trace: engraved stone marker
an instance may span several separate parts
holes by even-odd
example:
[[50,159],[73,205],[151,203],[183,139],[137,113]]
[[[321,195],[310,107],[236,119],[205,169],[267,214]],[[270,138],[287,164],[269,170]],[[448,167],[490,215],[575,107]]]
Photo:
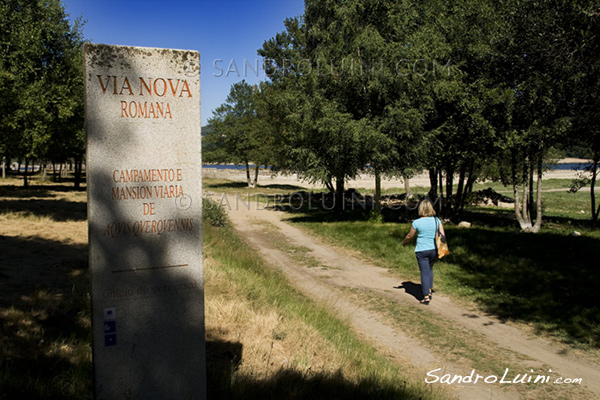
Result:
[[178,50],[86,44],[84,48],[89,242],[92,289],[93,350],[96,399],[202,399],[206,397],[201,201],[200,69],[198,52]]

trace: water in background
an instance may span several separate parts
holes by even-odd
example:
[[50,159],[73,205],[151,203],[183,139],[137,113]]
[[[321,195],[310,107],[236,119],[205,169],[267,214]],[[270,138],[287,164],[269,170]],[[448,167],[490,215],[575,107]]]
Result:
[[[210,164],[208,165],[203,165],[203,168],[213,168],[222,170],[223,169],[245,170],[245,165],[227,164]],[[255,167],[255,165],[251,165],[248,166],[252,169],[256,168]],[[265,168],[269,169],[271,167],[266,167],[262,166],[259,168],[265,169]]]
[[[583,170],[587,164],[585,163],[564,163],[562,164],[557,164],[550,166],[550,170]],[[203,168],[212,168],[221,170],[226,169],[241,170],[245,170],[245,165],[227,164],[211,164],[207,165],[203,165]],[[270,167],[261,166],[262,169],[270,169]],[[250,168],[253,169],[256,165],[250,165]]]
[[565,163],[563,164],[559,164],[553,165],[549,168],[552,170],[584,170],[584,168],[589,164],[585,163]]

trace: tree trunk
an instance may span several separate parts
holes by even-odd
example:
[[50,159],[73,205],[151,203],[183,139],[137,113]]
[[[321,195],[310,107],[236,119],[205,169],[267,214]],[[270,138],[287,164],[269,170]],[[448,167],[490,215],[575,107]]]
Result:
[[445,216],[453,217],[454,211],[453,189],[454,167],[449,161],[446,166],[446,199]]
[[464,199],[463,193],[464,187],[464,183],[466,175],[466,170],[467,168],[466,163],[462,163],[460,170],[457,191],[455,206],[453,213],[454,217],[458,217],[463,207]]
[[591,172],[592,175],[591,178],[590,190],[591,194],[591,202],[592,220],[592,224],[593,228],[598,227],[598,220],[600,212],[600,206],[596,209],[595,189],[597,177],[598,169],[598,165],[600,161],[599,158],[593,160]]
[[472,193],[473,185],[475,180],[474,173],[475,160],[471,159],[469,164],[468,171],[468,176],[463,195],[463,199],[460,210],[461,214],[463,212],[466,199],[467,195],[471,193]]
[[517,177],[517,173],[516,156],[514,152],[512,152],[511,157],[511,175],[513,186],[513,193],[515,201],[514,205],[514,209],[515,215],[520,226],[522,230],[526,224],[521,211],[521,207],[519,195],[519,187]]
[[536,212],[535,223],[532,229],[532,232],[537,233],[541,229],[542,219],[542,190],[543,168],[543,159],[542,155],[543,151],[541,149],[538,161],[537,170],[537,176],[536,199]]
[[529,209],[529,181],[528,177],[529,171],[529,165],[530,161],[528,157],[527,157],[523,168],[522,175],[523,192],[522,205],[522,218],[525,224],[521,226],[522,229],[528,231],[531,229],[531,221]]
[[58,182],[62,182],[63,180],[62,181],[63,175],[63,169],[64,165],[61,161],[59,171],[59,178]]
[[82,160],[78,157],[75,161],[75,165],[74,184],[74,188],[76,189],[80,189],[81,184],[82,166]]
[[342,177],[336,177],[335,203],[334,208],[338,211],[343,211],[345,207],[345,196],[344,189],[345,185],[344,178]]
[[438,189],[437,191],[438,186],[437,177],[437,172],[435,168],[431,168],[428,170],[429,174],[430,186],[429,196],[432,201],[434,201],[437,197]]
[[258,178],[259,172],[259,167],[258,163],[255,167],[255,172],[254,176],[253,187],[256,187],[257,185]]
[[[27,159],[25,159],[25,168],[23,174],[23,179],[24,187],[28,187],[29,184],[28,179],[28,173],[27,175],[29,164],[29,160]],[[20,169],[20,166],[19,167]]]
[[381,208],[382,210],[381,203],[381,176],[378,169],[375,169],[375,187],[374,204],[375,210],[377,214],[381,214]]
[[448,202],[451,202],[453,194],[453,185],[454,171],[454,167],[450,164],[452,163],[447,163],[446,168],[446,198]]
[[[541,192],[542,169],[543,163],[542,151],[541,149],[537,165],[538,183],[537,181],[538,189],[535,209],[531,200],[533,180],[532,177],[534,169],[530,157],[526,157],[523,167],[521,181],[523,186],[522,193],[522,200],[518,196],[518,186],[516,178],[516,158],[513,153],[513,171],[515,202],[515,212],[519,223],[522,230],[526,232],[538,232],[541,226],[542,211]],[[533,223],[532,213],[537,213],[535,225]],[[519,213],[519,203],[521,203],[521,209]]]
[[468,174],[468,178],[466,186],[466,193],[470,194],[471,193],[472,193],[474,183],[476,179],[476,175],[474,170],[475,166],[475,160],[471,158],[470,162]]
[[529,180],[529,184],[528,209],[531,216],[531,221],[533,221],[536,217],[536,208],[534,208],[534,203],[535,205],[534,198],[534,163],[530,161],[528,174]]
[[330,176],[327,181],[324,182],[324,183],[326,187],[329,191],[330,193],[334,193],[335,191],[335,189],[333,185],[332,179]]
[[246,173],[247,179],[247,183],[248,187],[253,188],[254,186],[252,182],[251,176],[250,173],[250,169],[248,161],[246,161],[245,164]]
[[6,178],[6,157],[2,157],[2,178]]
[[439,189],[439,194],[440,202],[439,211],[442,216],[444,215],[446,206],[445,207],[444,200],[443,179],[443,172],[441,167],[437,167],[437,169],[439,181],[438,185]]
[[412,193],[410,187],[410,182],[409,178],[405,175],[403,173],[402,177],[403,177],[405,191],[407,196],[412,196]]

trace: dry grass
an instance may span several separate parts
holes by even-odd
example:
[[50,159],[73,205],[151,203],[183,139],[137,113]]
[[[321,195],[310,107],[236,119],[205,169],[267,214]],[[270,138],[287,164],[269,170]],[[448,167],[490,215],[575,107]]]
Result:
[[316,329],[297,319],[286,318],[274,309],[257,309],[249,302],[235,297],[236,288],[224,273],[218,270],[218,261],[207,258],[205,265],[207,288],[206,316],[207,338],[210,340],[218,337],[222,341],[243,343],[243,358],[238,366],[239,374],[249,376],[253,375],[268,378],[278,373],[280,369],[287,368],[306,373],[310,371],[325,373],[333,373],[345,362],[332,352],[328,344]]

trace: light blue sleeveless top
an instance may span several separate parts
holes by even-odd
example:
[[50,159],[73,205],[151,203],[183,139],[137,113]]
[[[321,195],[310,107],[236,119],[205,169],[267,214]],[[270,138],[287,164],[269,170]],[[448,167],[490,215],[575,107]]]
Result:
[[435,245],[436,223],[438,228],[440,224],[439,218],[435,217],[423,217],[413,221],[412,226],[417,232],[417,239],[416,243],[415,252],[430,250],[434,250],[436,248]]

